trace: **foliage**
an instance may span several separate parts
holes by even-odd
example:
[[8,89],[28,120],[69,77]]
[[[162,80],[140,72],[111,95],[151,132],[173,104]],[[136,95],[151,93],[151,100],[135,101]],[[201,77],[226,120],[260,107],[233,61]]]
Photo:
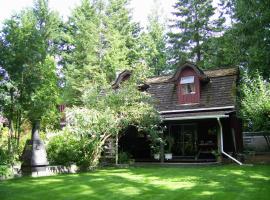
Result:
[[[4,76],[5,84],[0,86],[1,95],[0,106],[4,116],[8,119],[8,123],[9,130],[6,136],[7,141],[6,145],[10,162],[18,160],[29,129],[28,125],[29,123],[33,125],[38,121],[42,121],[43,129],[49,125],[52,126],[58,122],[57,117],[58,116],[56,107],[59,94],[58,79],[56,73],[56,64],[54,60],[57,50],[58,32],[60,21],[57,14],[49,9],[47,0],[35,0],[33,8],[24,9],[19,13],[6,20],[1,31],[0,44],[0,50],[1,64],[9,76]],[[24,129],[26,126],[28,129]]]
[[7,72],[4,68],[0,66],[0,113],[2,113],[6,105],[10,103],[9,89],[10,88],[12,87],[12,83],[10,81],[9,76]]
[[224,12],[227,16],[227,24],[229,24],[228,28],[224,29],[224,33],[221,37],[213,38],[208,42],[208,48],[212,49],[217,51],[210,51],[211,53],[204,58],[208,65],[213,66],[242,66],[254,72],[258,69],[266,79],[269,77],[269,46],[270,36],[268,27],[270,19],[269,16],[269,11],[268,7],[270,6],[269,1],[265,0],[261,1],[251,0],[221,0]]
[[[19,14],[6,21],[3,27],[1,41],[2,47],[0,51],[3,65],[7,71],[16,89],[13,89],[9,91],[14,100],[11,104],[18,107],[10,108],[9,120],[15,120],[13,116],[17,115],[21,118],[24,117],[30,120],[39,119],[43,116],[45,111],[49,110],[55,102],[55,98],[57,97],[57,89],[56,66],[53,60],[49,55],[52,54],[54,46],[53,45],[58,26],[58,20],[57,15],[49,10],[47,1],[43,0],[39,0],[35,2],[35,7],[32,9],[26,9]],[[30,113],[35,113],[35,117]]]
[[[94,2],[84,0],[74,11],[67,24],[65,49],[67,49],[63,55],[63,60],[66,80],[65,91],[67,97],[67,103],[75,106],[67,110],[66,114],[68,123],[66,130],[69,134],[73,134],[79,140],[85,140],[94,146],[92,151],[84,155],[85,167],[93,166],[97,166],[105,141],[111,137],[119,137],[120,132],[129,125],[133,125],[137,126],[139,130],[147,130],[154,135],[156,127],[154,122],[159,120],[153,106],[150,106],[150,101],[148,96],[138,90],[138,85],[142,83],[146,74],[138,72],[146,72],[144,65],[138,64],[137,42],[139,30],[138,26],[130,20],[130,12],[127,7],[129,0],[112,0],[105,4],[102,0]],[[117,89],[111,88],[111,82],[115,77],[117,71],[127,69],[133,70],[132,78],[124,83]]]
[[142,46],[142,56],[146,62],[146,63],[149,67],[152,74],[157,76],[160,75],[166,71],[168,67],[167,64],[168,55],[166,45],[167,40],[167,36],[165,32],[165,24],[161,22],[161,20],[160,16],[161,12],[157,6],[148,17],[148,21],[149,25],[147,27],[147,32],[142,34],[141,38]]
[[241,108],[240,114],[247,123],[249,127],[252,131],[259,131],[263,134],[269,149],[270,149],[270,131],[269,133],[270,127],[270,84],[269,80],[264,80],[262,76],[261,76],[258,71],[254,74],[250,75],[246,72],[244,73],[241,86],[241,90],[242,96],[240,104]]
[[7,176],[11,175],[11,173],[10,166],[6,165],[4,165],[0,163],[0,177],[4,176],[9,177]]
[[0,126],[0,165],[2,164],[4,165],[13,164],[17,162],[18,162],[19,158],[23,151],[26,140],[31,136],[26,133],[27,134],[22,134],[20,139],[20,143],[18,145],[17,143],[17,139],[15,138],[10,138],[10,132],[8,128],[7,127],[1,128]]
[[137,44],[139,29],[137,25],[132,22],[127,7],[129,1],[125,0],[112,0],[105,4],[103,0],[95,1],[84,0],[73,12],[66,26],[63,44],[62,62],[64,67],[65,77],[65,91],[64,98],[69,105],[78,105],[82,104],[82,100],[78,97],[82,96],[83,91],[82,90],[84,87],[93,83],[102,85],[104,81],[106,82],[110,82],[114,80],[116,72],[126,69],[131,69],[138,59]]
[[263,131],[268,132],[270,129],[270,86],[269,81],[264,80],[262,76],[257,72],[254,74],[250,75],[246,72],[244,72],[242,80],[241,89],[241,99],[240,103],[241,107],[241,115],[248,123],[252,128],[253,131]]
[[138,85],[145,77],[145,65],[141,65],[136,67],[130,79],[120,85],[118,89],[113,89],[110,85],[106,85],[106,81],[102,86],[98,85],[93,85],[85,87],[82,99],[84,107],[75,107],[68,109],[66,114],[68,125],[66,131],[74,135],[79,141],[84,140],[88,140],[90,144],[94,145],[92,151],[84,155],[86,161],[87,167],[97,165],[106,140],[111,137],[121,137],[120,132],[130,125],[133,125],[137,127],[139,131],[144,131],[150,134],[153,138],[159,136],[158,125],[160,121],[158,114],[151,103],[150,97],[144,92],[138,91]]
[[7,128],[1,128],[0,137],[0,165],[7,165],[12,163],[17,159],[16,154],[12,151],[10,151],[11,146],[15,146],[15,140],[13,139],[9,139],[8,130]]
[[221,15],[218,19],[214,20],[212,19],[215,13],[215,9],[212,5],[212,0],[203,1],[199,0],[178,0],[174,6],[175,11],[173,13],[176,19],[173,22],[172,28],[176,29],[169,34],[170,39],[169,40],[172,46],[171,50],[172,62],[177,65],[180,62],[185,62],[188,58],[188,60],[196,62],[196,64],[203,66],[204,56],[209,53],[206,43],[208,39],[214,36],[214,34],[220,33],[222,30],[222,24],[224,23],[224,19]]
[[120,152],[118,156],[118,160],[120,164],[129,164],[131,157],[131,155],[129,153],[125,152]]
[[71,16],[68,21],[63,30],[62,45],[63,46],[61,56],[62,58],[61,63],[64,67],[65,83],[64,95],[65,103],[70,104],[80,104],[81,102],[78,97],[82,94],[81,88],[85,85],[91,84],[96,73],[100,73],[101,70],[100,65],[101,48],[104,48],[101,46],[100,35],[101,31],[100,22],[101,18],[95,6],[91,4],[89,0],[83,0],[81,5],[74,9]]
[[[126,53],[122,52],[122,56],[124,54],[126,55],[123,61],[127,60],[127,67],[133,67],[133,65],[137,63],[140,58],[140,48],[138,44],[141,28],[138,23],[133,23],[131,13],[132,15],[132,10],[129,8],[131,0],[110,0],[107,7],[105,11],[107,22],[105,20],[105,26],[107,26],[107,34],[113,33],[118,33],[121,38],[115,38],[111,40],[113,41],[119,39],[123,42],[123,46],[118,46],[121,48],[116,51],[126,51]],[[122,66],[115,66],[115,71],[126,69],[123,64]],[[116,49],[109,48],[109,51],[116,50]],[[109,40],[106,41],[110,44]]]
[[259,70],[265,78],[269,78],[270,70],[269,66],[270,64],[270,34],[269,25],[270,17],[269,12],[270,2],[267,0],[258,1],[254,0],[236,0],[231,2],[233,2],[234,14],[233,18],[234,18],[236,22],[233,26],[236,35],[239,42],[242,53],[241,60],[240,59],[241,64],[253,71]]
[[32,73],[29,78],[34,82],[26,84],[33,90],[28,95],[32,97],[25,103],[24,108],[27,112],[28,117],[31,122],[42,119],[46,117],[50,117],[52,113],[57,113],[57,102],[59,94],[58,79],[56,75],[56,65],[52,57],[47,57],[43,62],[37,63],[35,67],[32,69]]
[[172,136],[168,135],[165,136],[166,151],[169,153],[171,153],[172,147],[174,143],[174,138]]
[[50,164],[63,165],[67,166],[71,164],[75,163],[79,165],[83,163],[86,155],[82,154],[88,150],[83,148],[83,147],[87,146],[82,142],[88,142],[84,140],[80,140],[73,135],[68,133],[67,131],[63,131],[61,132],[51,138],[49,143],[47,147],[47,153]]

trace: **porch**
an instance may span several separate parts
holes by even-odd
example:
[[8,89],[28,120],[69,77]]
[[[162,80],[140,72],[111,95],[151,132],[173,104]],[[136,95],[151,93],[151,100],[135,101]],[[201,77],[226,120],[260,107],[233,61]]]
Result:
[[[119,152],[127,152],[137,162],[148,162],[155,163],[153,162],[176,163],[207,163],[220,161],[221,157],[221,141],[222,143],[222,149],[230,155],[233,156],[242,151],[241,136],[241,131],[237,125],[236,117],[232,115],[226,117],[218,118],[214,117],[208,118],[164,120],[164,125],[166,128],[163,135],[165,141],[165,145],[160,145],[159,158],[155,157],[154,153],[151,148],[151,143],[146,134],[138,134],[135,127],[130,127],[119,141]],[[220,133],[222,128],[222,138]]]

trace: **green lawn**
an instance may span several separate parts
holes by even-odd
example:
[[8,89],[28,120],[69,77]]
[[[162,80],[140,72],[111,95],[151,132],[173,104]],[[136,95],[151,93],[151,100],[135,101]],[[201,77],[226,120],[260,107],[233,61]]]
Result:
[[48,200],[69,200],[90,199],[119,200],[124,199],[131,200],[135,200],[139,199],[144,200],[174,200],[197,200],[209,199],[218,200],[231,200],[235,199],[242,200],[251,200],[270,199],[270,165],[244,166],[226,165],[224,166],[190,167],[143,167],[123,169],[104,169],[89,173],[85,173],[70,175],[61,175],[49,177],[33,178],[22,178],[0,182],[0,199],[3,200]]

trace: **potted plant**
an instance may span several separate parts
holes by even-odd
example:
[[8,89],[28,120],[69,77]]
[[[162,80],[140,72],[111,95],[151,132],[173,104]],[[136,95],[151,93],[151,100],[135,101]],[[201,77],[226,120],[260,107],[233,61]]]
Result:
[[165,159],[167,160],[171,160],[172,158],[172,152],[171,150],[174,142],[174,138],[172,136],[168,135],[165,137],[165,138],[167,149],[166,147],[165,155]]
[[160,160],[160,144],[156,143],[151,146],[152,154],[155,160]]

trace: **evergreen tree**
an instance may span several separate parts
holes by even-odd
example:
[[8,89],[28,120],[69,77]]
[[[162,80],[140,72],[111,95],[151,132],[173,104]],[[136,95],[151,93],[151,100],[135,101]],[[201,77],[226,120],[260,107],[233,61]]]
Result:
[[270,6],[270,1],[266,0],[259,1],[253,0],[236,0],[232,1],[234,9],[234,18],[236,22],[233,26],[233,29],[235,37],[239,42],[242,53],[240,59],[238,63],[249,68],[253,71],[259,69],[262,73],[264,77],[269,77],[270,71],[269,64],[270,66],[270,32],[269,28],[270,18],[270,14],[269,10]]
[[114,80],[116,72],[126,69],[131,69],[134,65],[139,59],[139,46],[138,44],[140,29],[139,25],[131,21],[131,11],[127,8],[131,0],[109,0],[106,9],[106,21],[105,19],[106,34],[105,36],[107,49],[105,55],[105,68],[108,70],[109,80]]
[[65,70],[66,86],[65,99],[69,99],[71,104],[81,104],[82,102],[80,98],[85,88],[90,87],[93,83],[101,86],[111,82],[115,79],[115,72],[126,69],[131,69],[135,63],[139,60],[138,48],[139,46],[137,41],[139,30],[136,24],[131,21],[130,12],[127,7],[129,0],[111,0],[107,2],[100,0],[97,1],[83,0],[80,6],[77,7],[73,12],[65,29],[62,59]]
[[126,8],[128,1],[126,0],[111,0],[108,5],[106,9],[106,16],[105,20],[106,32],[105,37],[106,43],[106,47],[104,59],[104,64],[107,76],[109,80],[114,80],[116,72],[122,70],[131,68],[128,62],[128,56],[129,50],[127,47],[127,42],[129,38],[130,30],[130,23],[129,12]]
[[246,1],[242,0],[222,0],[221,5],[225,13],[230,19],[230,26],[226,29],[224,34],[220,37],[212,38],[207,43],[209,49],[212,49],[210,54],[206,55],[205,59],[206,65],[219,66],[242,66],[250,69],[251,72],[256,72],[257,68],[265,78],[269,78],[270,70],[269,66],[270,62],[270,33],[268,27],[270,21],[269,12],[269,1],[260,1],[250,0]]
[[166,46],[167,38],[167,36],[165,32],[165,25],[161,20],[161,16],[160,18],[161,13],[159,9],[159,7],[155,7],[152,11],[148,18],[149,23],[147,27],[147,32],[143,34],[142,39],[142,44],[143,48],[142,53],[143,51],[142,56],[151,70],[153,75],[159,75],[165,72],[163,71],[167,69],[167,58],[168,58]]
[[174,20],[172,25],[173,31],[169,34],[171,46],[171,55],[172,63],[175,64],[188,60],[194,61],[199,65],[203,67],[204,55],[208,53],[206,42],[207,40],[222,31],[222,25],[224,22],[224,18],[220,16],[220,18],[216,20],[211,19],[215,13],[215,9],[212,5],[212,0],[179,0],[174,6],[175,10],[173,13],[176,19]]
[[73,10],[72,14],[65,28],[63,36],[63,42],[62,61],[64,69],[65,79],[65,88],[64,99],[66,99],[66,103],[73,104],[77,104],[81,103],[80,98],[82,91],[83,86],[86,86],[90,84],[94,81],[100,81],[94,78],[98,75],[96,74],[101,74],[103,70],[101,65],[102,55],[104,50],[102,42],[104,36],[103,32],[102,21],[104,17],[102,11],[98,10],[102,5],[102,1],[98,3],[94,4],[88,0],[83,0],[79,6]]

